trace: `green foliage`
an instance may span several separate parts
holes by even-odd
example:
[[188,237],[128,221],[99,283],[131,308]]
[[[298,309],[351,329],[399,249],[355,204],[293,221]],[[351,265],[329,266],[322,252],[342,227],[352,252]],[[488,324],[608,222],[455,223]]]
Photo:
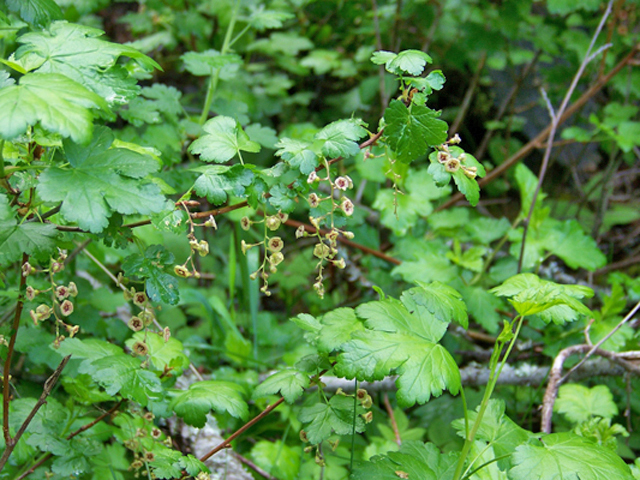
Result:
[[31,73],[22,77],[18,85],[10,85],[0,89],[0,108],[4,113],[0,121],[0,137],[11,140],[26,132],[27,127],[38,124],[51,132],[58,133],[64,137],[70,137],[73,141],[86,143],[90,140],[94,115],[91,109],[101,109],[108,113],[108,106],[104,99],[64,75],[52,73]]
[[580,423],[585,422],[594,416],[598,416],[610,420],[618,413],[617,407],[613,400],[613,397],[609,389],[603,385],[599,385],[592,388],[588,388],[578,384],[567,384],[560,387],[555,407],[559,413],[565,415],[567,419],[573,423]]
[[629,467],[614,453],[583,438],[570,433],[560,433],[543,436],[539,441],[519,446],[516,450],[513,457],[514,466],[509,472],[509,477],[516,480],[523,479],[549,480],[563,476],[574,476],[581,479],[592,480],[603,478],[631,480],[632,476]]
[[98,233],[108,226],[108,218],[115,212],[123,214],[131,214],[135,213],[148,214],[160,212],[166,204],[156,184],[136,181],[159,169],[157,160],[125,148],[111,148],[114,138],[113,133],[105,127],[99,127],[95,132],[92,140],[86,147],[67,141],[63,142],[69,164],[67,168],[53,167],[48,169],[41,175],[38,189],[41,196],[47,201],[62,202],[61,213],[69,222],[77,222],[80,227],[94,233]]
[[389,146],[399,161],[409,163],[426,154],[429,147],[445,143],[447,136],[446,132],[447,128],[446,123],[438,118],[438,113],[425,106],[411,103],[408,107],[400,100],[393,100],[385,112],[385,136]]
[[[639,427],[638,382],[603,376],[560,387],[555,405],[554,434],[538,434],[536,409],[550,397],[526,378],[564,349],[581,343],[581,351],[601,340],[609,358],[635,359],[639,341],[629,308],[640,299],[637,277],[637,170],[639,78],[633,66],[635,2],[617,2],[601,37],[592,42],[605,2],[558,0],[539,2],[310,1],[84,0],[7,0],[0,3],[0,351],[4,363],[0,478],[75,478],[82,480],[202,477],[207,471],[200,448],[208,434],[221,451],[211,475],[230,475],[238,460],[217,437],[233,435],[232,449],[277,479],[413,479],[476,480],[636,478]],[[546,118],[539,110],[546,102],[560,119],[551,152],[542,151]],[[557,110],[575,72],[585,69],[564,116]],[[601,45],[605,36],[609,47],[580,67],[590,44]],[[538,166],[546,153],[552,161],[539,179],[528,166]],[[50,374],[68,354],[72,359],[49,381]],[[544,85],[545,102],[533,85]]]
[[292,403],[303,394],[304,390],[309,387],[310,383],[308,376],[303,373],[293,369],[279,371],[272,375],[263,382],[254,390],[253,397],[258,398],[269,395],[280,393],[288,403]]
[[378,51],[374,52],[371,59],[374,64],[385,65],[385,69],[390,73],[398,75],[405,73],[414,76],[418,76],[422,74],[427,63],[433,63],[432,58],[424,52],[417,50],[406,50],[397,54],[389,51]]
[[199,155],[201,159],[208,161],[214,161],[218,163],[223,163],[238,155],[242,158],[240,151],[253,152],[257,152],[261,149],[259,144],[250,140],[248,135],[246,134],[237,121],[232,118],[224,116],[217,116],[206,122],[202,127],[206,133],[191,144],[190,148],[190,152],[194,154]]
[[18,224],[13,210],[10,206],[6,195],[0,193],[0,265],[5,265],[16,261],[21,258],[23,251],[29,255],[40,254],[44,254],[52,252],[55,247],[55,239],[59,235],[54,225],[48,225],[37,222],[31,222]]
[[102,40],[97,38],[103,34],[102,30],[64,22],[53,22],[45,32],[28,33],[18,38],[21,47],[16,51],[15,58],[10,60],[10,65],[22,73],[31,72],[60,74],[77,82],[106,100],[110,106],[124,104],[135,97],[139,92],[135,78],[123,67],[115,64],[120,56],[127,56],[139,62],[141,66],[148,70],[160,67],[156,62],[132,47]]
[[357,480],[374,479],[394,480],[398,478],[416,478],[431,480],[452,478],[456,458],[455,454],[444,455],[432,444],[424,444],[414,441],[404,442],[399,452],[388,453],[387,455],[374,457],[369,461],[359,466],[352,477]]
[[6,0],[6,6],[10,11],[18,13],[23,21],[39,26],[47,25],[51,20],[60,19],[63,15],[61,10],[54,0]]
[[176,391],[170,407],[188,424],[200,428],[205,425],[207,415],[212,409],[219,413],[226,412],[235,417],[245,419],[248,415],[248,408],[242,394],[243,390],[239,385],[229,382],[212,380],[198,382],[191,385],[188,390]]
[[174,305],[179,301],[179,293],[177,279],[165,270],[174,263],[174,258],[173,254],[160,245],[152,245],[147,248],[143,256],[134,254],[123,260],[122,267],[125,275],[145,279],[145,285],[146,291],[152,301],[166,303]]
[[553,322],[559,324],[575,320],[578,314],[588,315],[592,312],[578,300],[580,299],[593,297],[593,291],[587,287],[576,285],[562,285],[543,280],[533,274],[520,274],[510,278],[502,284],[490,290],[496,295],[510,297],[509,301],[521,316],[527,316],[536,314],[546,322]]

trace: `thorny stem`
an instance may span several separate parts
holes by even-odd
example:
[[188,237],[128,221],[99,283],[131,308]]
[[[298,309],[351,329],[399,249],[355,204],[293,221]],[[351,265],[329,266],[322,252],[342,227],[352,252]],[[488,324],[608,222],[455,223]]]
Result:
[[72,356],[69,355],[64,358],[50,377],[45,381],[42,393],[35,405],[27,416],[13,438],[10,438],[10,442],[6,442],[6,447],[0,459],[0,472],[3,469],[11,454],[24,432],[35,416],[38,411],[46,402],[47,397],[50,395],[54,387],[64,368]]
[[[14,317],[9,344],[3,370],[3,433],[7,452],[13,450],[15,443],[11,437],[9,430],[9,413],[10,391],[9,381],[12,357],[14,352],[18,329],[19,329],[20,319],[24,304],[24,294],[26,286],[26,277],[21,271],[19,289],[19,295]],[[22,260],[20,267],[29,261],[29,255],[23,252]]]

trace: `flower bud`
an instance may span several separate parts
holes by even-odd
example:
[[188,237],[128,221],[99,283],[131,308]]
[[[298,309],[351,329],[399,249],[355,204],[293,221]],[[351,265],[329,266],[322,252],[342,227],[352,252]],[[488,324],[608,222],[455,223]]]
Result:
[[265,222],[268,229],[272,231],[276,230],[280,227],[281,223],[280,219],[277,215],[273,215],[266,218]]
[[155,317],[151,311],[146,310],[139,313],[138,316],[145,326],[150,326],[155,318]]
[[132,348],[133,353],[138,356],[144,356],[148,354],[149,350],[147,344],[139,341],[135,343],[134,344]]
[[201,240],[198,245],[198,249],[197,250],[199,255],[202,256],[206,256],[209,252],[209,245],[207,241],[205,240]]
[[273,237],[268,240],[267,248],[272,252],[280,252],[284,246],[284,243],[280,237]]
[[320,200],[317,194],[315,193],[311,193],[308,198],[308,201],[311,207],[312,208],[316,208],[319,206]]
[[69,334],[69,338],[73,338],[78,332],[80,327],[77,325],[67,325],[66,327],[67,331]]
[[184,278],[188,278],[191,276],[191,272],[185,267],[181,265],[178,265],[174,266],[174,273],[178,276]]
[[135,332],[142,330],[145,326],[143,320],[137,316],[133,316],[128,322],[128,327]]
[[277,252],[272,254],[269,258],[269,263],[274,267],[280,264],[284,259],[284,255],[280,252]]
[[72,297],[76,297],[78,294],[78,290],[76,285],[74,282],[70,282],[68,286],[69,294]]
[[295,235],[297,239],[304,237],[306,234],[305,226],[301,225],[296,229]]
[[37,290],[30,286],[27,286],[26,291],[26,297],[29,301],[33,301],[35,297],[39,292]]
[[31,266],[29,262],[25,262],[22,266],[22,273],[23,277],[26,277],[35,273],[36,273],[36,269],[35,268]]
[[326,245],[323,243],[319,243],[315,245],[313,253],[317,258],[323,259],[329,256],[331,252],[330,248]]
[[147,303],[148,299],[146,293],[142,291],[143,292],[137,292],[133,294],[133,303],[137,306],[142,307]]
[[211,214],[207,220],[204,224],[207,227],[211,227],[215,229],[217,229],[217,224],[214,217]]
[[60,310],[63,316],[68,316],[72,314],[74,310],[74,306],[72,302],[68,300],[64,300],[60,306]]

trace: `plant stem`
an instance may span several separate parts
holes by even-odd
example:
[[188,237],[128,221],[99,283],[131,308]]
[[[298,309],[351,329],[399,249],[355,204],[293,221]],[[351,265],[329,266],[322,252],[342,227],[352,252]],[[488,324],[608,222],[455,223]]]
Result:
[[497,382],[499,375],[507,361],[508,357],[514,346],[520,331],[523,321],[523,316],[517,318],[517,326],[513,337],[509,345],[499,368],[497,368],[499,359],[504,343],[498,339],[490,361],[491,373],[483,397],[481,405],[471,430],[465,440],[456,468],[453,478],[455,480],[460,480],[462,475],[464,466],[477,432],[481,426],[482,420],[492,394]]
[[[207,119],[220,77],[220,68],[218,68],[215,73],[210,78],[204,105],[199,121],[200,125],[204,124]],[[227,29],[221,50],[221,55],[225,55],[229,49],[232,43],[231,38],[235,25],[240,4],[240,0],[237,0]],[[233,40],[234,42],[240,37],[238,36]]]
[[6,175],[5,170],[4,158],[3,156],[4,140],[0,140],[0,179],[4,179]]
[[[26,276],[20,273],[19,296],[15,312],[7,354],[5,361],[3,372],[3,432],[5,443],[5,447],[7,451],[12,451],[15,445],[9,431],[9,414],[10,388],[9,384],[11,363],[13,354],[22,311],[24,303],[24,292],[26,288]],[[29,255],[23,252],[22,260],[20,267],[29,261]]]

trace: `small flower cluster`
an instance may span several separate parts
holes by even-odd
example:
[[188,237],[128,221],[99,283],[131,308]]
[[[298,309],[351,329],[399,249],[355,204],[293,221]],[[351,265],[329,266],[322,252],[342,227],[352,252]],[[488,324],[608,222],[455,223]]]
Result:
[[[313,255],[320,260],[316,267],[318,274],[313,286],[319,296],[324,298],[323,271],[327,262],[340,269],[344,269],[346,265],[344,258],[338,259],[337,238],[341,235],[348,239],[353,238],[353,233],[336,229],[334,222],[334,215],[337,210],[347,217],[354,215],[354,204],[347,196],[341,193],[353,188],[353,181],[348,175],[340,176],[332,180],[329,174],[322,178],[317,175],[316,171],[312,171],[307,180],[309,184],[323,181],[328,183],[330,188],[329,195],[322,197],[313,191],[306,199],[312,209],[318,208],[322,202],[331,201],[331,207],[325,215],[310,217],[310,222],[316,230],[311,234],[302,226],[297,229],[296,238],[306,237],[310,235],[315,235],[318,241],[314,247]],[[323,235],[320,229],[320,224],[324,222],[330,224],[330,231]],[[330,173],[329,164],[325,162],[325,170]]]
[[262,245],[265,245],[265,254],[261,266],[249,276],[253,280],[259,277],[264,281],[260,291],[269,297],[271,293],[269,289],[268,280],[270,275],[277,272],[277,267],[284,259],[284,255],[282,251],[284,247],[284,242],[280,236],[270,236],[270,232],[274,232],[280,228],[280,226],[288,220],[288,215],[279,211],[276,215],[265,215],[262,221],[252,221],[246,216],[241,219],[241,226],[243,230],[248,231],[253,224],[264,223],[264,237],[262,241],[253,244],[249,244],[242,240],[241,247],[243,254],[252,248]]
[[134,459],[129,466],[128,470],[133,471],[136,478],[140,477],[138,471],[142,469],[147,464],[156,460],[156,455],[153,451],[157,449],[156,444],[160,444],[171,449],[172,445],[172,439],[166,435],[161,429],[156,426],[154,422],[155,416],[152,412],[145,412],[138,407],[132,406],[129,412],[137,418],[130,419],[138,426],[135,432],[135,436],[124,441],[124,446],[133,452]]
[[450,151],[449,144],[456,144],[460,143],[460,138],[457,134],[446,143],[438,147],[437,158],[438,162],[443,165],[445,169],[448,173],[454,173],[461,169],[468,178],[475,179],[477,175],[477,167],[473,166],[465,166],[466,154],[463,152],[459,152],[459,148],[457,153]]
[[[363,412],[363,409],[367,411],[359,414],[365,423],[371,423],[373,419],[373,412],[370,410],[372,406],[372,398],[365,389],[358,389],[355,395],[351,394],[348,394],[340,388],[338,388],[335,394],[352,398],[355,396],[355,400],[361,405],[355,411]],[[315,451],[315,462],[319,465],[324,465],[324,457],[320,448],[320,445],[311,445],[304,448],[304,453],[309,453]],[[309,443],[309,439],[306,430],[300,430],[299,435],[300,440],[304,443]],[[329,441],[328,442],[333,452],[336,450],[339,444],[339,438],[335,442]],[[318,382],[319,389],[323,386],[322,382]]]
[[319,271],[313,286],[319,296],[323,298],[325,292],[323,282],[323,271],[325,267],[325,263],[329,263],[339,269],[343,269],[347,266],[344,258],[338,258],[338,252],[337,241],[339,236],[341,235],[348,239],[352,239],[355,235],[351,232],[333,228],[328,232],[322,235],[320,228],[319,221],[317,218],[310,217],[310,222],[316,230],[314,234],[309,234],[303,225],[296,230],[296,238],[302,238],[312,235],[317,237],[318,241],[314,246],[313,255],[319,259],[316,269]]
[[[196,227],[210,227],[217,230],[217,224],[214,217],[211,214],[208,219],[202,224],[198,224],[194,223],[190,213],[185,202],[182,202],[182,206],[187,210],[189,225],[189,232],[187,236],[191,250],[189,256],[182,265],[174,265],[174,273],[181,278],[187,278],[191,277],[200,278],[201,275],[194,263],[194,257],[196,253],[203,257],[209,254],[209,243],[205,240],[200,240],[198,241],[194,233]],[[190,268],[187,268],[187,264],[190,264]]]
[[30,310],[29,314],[35,324],[47,320],[53,316],[55,320],[56,330],[56,338],[53,345],[57,347],[66,337],[60,334],[60,326],[64,329],[71,339],[79,332],[79,326],[65,323],[62,319],[70,316],[74,310],[74,304],[72,300],[78,295],[78,290],[75,282],[70,282],[66,285],[57,283],[55,275],[64,270],[64,263],[67,257],[66,251],[60,250],[57,258],[51,258],[49,269],[39,270],[26,261],[21,267],[23,277],[31,276],[37,273],[48,273],[49,277],[50,287],[45,290],[39,290],[30,285],[26,287],[25,295],[28,301],[34,301],[38,295],[51,292],[51,302],[38,305],[35,309]]
[[349,216],[353,215],[354,211],[354,204],[347,196],[341,195],[336,201],[336,192],[344,192],[353,188],[353,182],[349,176],[340,176],[332,181],[329,175],[323,178],[319,177],[315,171],[312,171],[307,180],[308,184],[313,184],[319,181],[327,181],[331,188],[331,194],[325,197],[320,197],[316,192],[312,193],[308,196],[307,200],[311,208],[318,208],[321,202],[330,201],[333,203],[330,213],[326,215],[333,215],[336,210],[340,210],[344,215]]
[[[133,301],[134,305],[142,309],[136,315],[132,316],[128,322],[128,327],[135,332],[140,331],[150,326],[155,320],[155,313],[144,290],[139,292],[132,287],[130,290],[123,290],[125,301]],[[138,353],[138,350],[134,348],[134,353],[141,355],[146,355],[146,353]]]

